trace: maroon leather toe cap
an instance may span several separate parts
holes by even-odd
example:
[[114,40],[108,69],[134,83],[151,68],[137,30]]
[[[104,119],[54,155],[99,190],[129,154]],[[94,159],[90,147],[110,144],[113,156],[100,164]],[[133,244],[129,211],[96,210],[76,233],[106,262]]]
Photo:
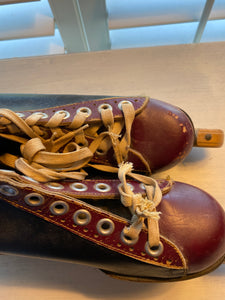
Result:
[[170,192],[163,196],[163,200],[160,205],[159,209],[162,213],[160,221],[160,233],[165,236],[175,243],[179,247],[187,262],[188,274],[200,272],[215,265],[225,254],[225,214],[223,209],[215,199],[203,191],[195,187],[189,188],[190,185],[178,182],[175,182]]
[[[148,162],[152,171],[164,168],[169,168],[176,164],[187,156],[193,146],[194,140],[194,129],[191,120],[181,109],[169,104],[158,100],[150,99],[145,107],[140,114],[136,116],[132,128],[132,145],[130,147],[140,152]],[[143,169],[135,157],[128,157],[130,161],[134,162],[135,169]]]

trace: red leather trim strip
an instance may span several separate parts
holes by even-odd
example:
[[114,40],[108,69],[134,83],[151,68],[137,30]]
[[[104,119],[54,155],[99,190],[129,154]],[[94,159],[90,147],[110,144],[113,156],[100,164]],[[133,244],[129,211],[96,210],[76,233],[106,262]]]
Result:
[[115,119],[119,118],[123,116],[123,114],[118,105],[121,101],[130,101],[133,105],[137,115],[140,111],[144,108],[148,101],[148,98],[144,97],[114,97],[112,98],[108,98],[102,99],[83,102],[79,102],[71,104],[49,108],[44,108],[41,110],[32,110],[22,111],[18,112],[24,120],[25,119],[32,114],[38,111],[47,114],[46,118],[41,119],[37,124],[47,123],[48,120],[58,111],[64,110],[69,112],[70,116],[62,121],[61,125],[65,125],[72,122],[75,114],[78,109],[84,107],[88,107],[92,112],[90,116],[86,120],[86,122],[94,121],[93,122],[97,121],[101,119],[100,113],[98,110],[99,106],[106,103],[112,106],[113,110],[113,114]]
[[[36,188],[41,188],[50,192],[54,191],[59,192],[71,196],[75,198],[84,199],[120,199],[120,195],[118,189],[118,185],[121,183],[116,179],[109,179],[105,180],[101,179],[94,180],[86,179],[81,182],[78,182],[69,180],[65,180],[59,183],[57,182],[52,182],[44,184],[42,183],[32,183],[38,187]],[[134,193],[140,193],[144,195],[146,194],[145,190],[142,184],[134,180],[127,180],[127,182],[132,188]],[[157,181],[163,194],[167,193],[171,188],[172,183],[166,180],[157,180]],[[30,179],[23,176],[26,181],[30,184]]]

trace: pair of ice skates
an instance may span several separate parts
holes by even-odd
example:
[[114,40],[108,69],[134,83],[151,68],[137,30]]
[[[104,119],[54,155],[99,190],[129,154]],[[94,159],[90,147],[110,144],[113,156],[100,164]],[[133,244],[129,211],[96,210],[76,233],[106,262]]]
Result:
[[[1,164],[0,179],[0,253],[12,253],[72,261],[96,267],[113,277],[138,281],[166,281],[188,279],[205,274],[213,270],[223,262],[225,254],[225,215],[223,209],[210,195],[194,186],[168,179],[156,180],[151,177],[151,173],[174,166],[186,157],[194,145],[220,147],[223,142],[223,134],[221,130],[210,131],[199,131],[197,135],[191,120],[187,114],[180,109],[164,102],[144,97],[116,97],[93,100],[84,97],[85,101],[51,107],[53,103],[72,103],[77,97],[73,96],[35,95],[17,96],[17,102],[27,107],[33,105],[35,109],[16,112],[8,109],[0,109],[0,160]],[[6,100],[10,102],[14,98],[6,95]]]

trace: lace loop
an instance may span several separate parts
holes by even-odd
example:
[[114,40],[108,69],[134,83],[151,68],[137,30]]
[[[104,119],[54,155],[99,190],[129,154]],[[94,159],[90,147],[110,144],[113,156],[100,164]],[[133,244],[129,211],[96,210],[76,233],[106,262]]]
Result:
[[[153,179],[142,175],[136,174],[131,173],[133,168],[132,163],[125,162],[127,163],[122,163],[119,167],[118,176],[121,182],[119,189],[121,197],[121,201],[124,206],[128,207],[133,215],[130,226],[125,229],[126,235],[130,236],[132,240],[133,239],[137,239],[141,231],[145,226],[144,220],[147,220],[148,236],[148,240],[150,247],[158,246],[160,242],[159,228],[158,223],[160,216],[160,212],[157,212],[156,209],[162,198],[162,194],[157,182]],[[144,197],[140,194],[134,194],[129,186],[126,181],[126,175],[132,176],[133,175],[140,181],[146,177],[145,181],[150,182],[150,185],[145,185],[147,195],[148,196]]]
[[21,145],[21,152],[24,158],[31,162],[34,156],[40,151],[46,150],[46,149],[42,142],[39,138],[34,138],[30,140],[29,140],[23,145]]

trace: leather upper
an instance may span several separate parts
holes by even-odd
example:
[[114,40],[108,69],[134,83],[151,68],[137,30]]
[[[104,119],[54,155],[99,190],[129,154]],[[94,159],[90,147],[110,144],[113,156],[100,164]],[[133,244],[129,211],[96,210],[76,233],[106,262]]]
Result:
[[[161,214],[159,222],[160,242],[163,250],[157,256],[157,250],[147,248],[148,234],[147,227],[143,226],[137,240],[130,242],[128,237],[123,235],[123,229],[132,223],[130,211],[120,203],[120,194],[118,190],[120,182],[114,176],[103,179],[103,174],[97,180],[93,170],[89,178],[81,181],[68,179],[56,182],[40,183],[18,173],[1,170],[0,175],[0,197],[3,204],[0,208],[0,221],[5,230],[0,233],[0,251],[52,258],[67,259],[95,266],[104,270],[130,276],[165,278],[173,278],[203,272],[215,265],[225,256],[225,216],[222,207],[208,194],[195,187],[182,183],[164,180],[158,181],[163,197],[157,209]],[[120,107],[121,102],[132,102],[135,112],[135,117],[132,126],[130,147],[132,151],[128,152],[127,161],[132,162],[136,171],[146,171],[146,167],[137,153],[141,153],[145,161],[149,164],[152,171],[170,167],[182,160],[190,151],[194,142],[194,129],[190,118],[180,109],[164,102],[143,97],[115,97],[108,99],[102,99],[63,105],[51,108],[23,111],[18,112],[19,116],[25,120],[37,112],[41,112],[43,116],[36,125],[43,129],[52,116],[58,111],[64,111],[65,117],[59,125],[63,128],[68,128],[78,110],[83,108],[90,113],[86,121],[90,126],[98,123],[101,132],[101,114],[99,108],[106,105],[111,107],[115,121],[123,122],[123,113]],[[108,152],[102,155],[95,153],[91,162],[99,164],[118,167],[111,147]],[[7,140],[7,135],[2,134],[2,152],[7,151],[8,144],[16,154],[20,151],[19,145],[13,149],[17,141]],[[134,180],[128,180],[135,194],[145,195],[145,190],[141,184]],[[89,135],[87,139],[90,144],[94,140],[95,136]],[[64,251],[62,251],[62,238],[64,242]],[[7,127],[1,128],[5,134]],[[24,238],[29,241],[26,246]]]
[[[72,104],[61,105],[56,107],[22,111],[18,112],[20,116],[24,119],[37,112],[43,112],[45,116],[37,123],[44,126],[56,111],[65,111],[69,113],[62,122],[62,126],[67,126],[72,120],[77,110],[81,108],[89,108],[91,112],[90,116],[86,120],[89,124],[101,122],[99,107],[105,104],[109,104],[112,108],[113,113],[115,120],[123,119],[123,115],[119,105],[123,101],[128,101],[132,103],[135,109],[136,115],[132,126],[131,137],[131,148],[142,154],[149,165],[152,171],[171,167],[178,163],[185,158],[193,147],[195,135],[193,125],[190,118],[180,109],[165,102],[144,97],[115,97],[82,102],[76,102]],[[118,166],[113,153],[112,149],[103,155],[94,154],[92,161],[101,164],[108,164]],[[127,161],[133,161],[135,170],[147,171],[142,161],[132,153],[128,153]],[[89,137],[89,143],[93,139]],[[54,96],[49,95],[50,98]],[[62,95],[62,101],[64,96]]]

